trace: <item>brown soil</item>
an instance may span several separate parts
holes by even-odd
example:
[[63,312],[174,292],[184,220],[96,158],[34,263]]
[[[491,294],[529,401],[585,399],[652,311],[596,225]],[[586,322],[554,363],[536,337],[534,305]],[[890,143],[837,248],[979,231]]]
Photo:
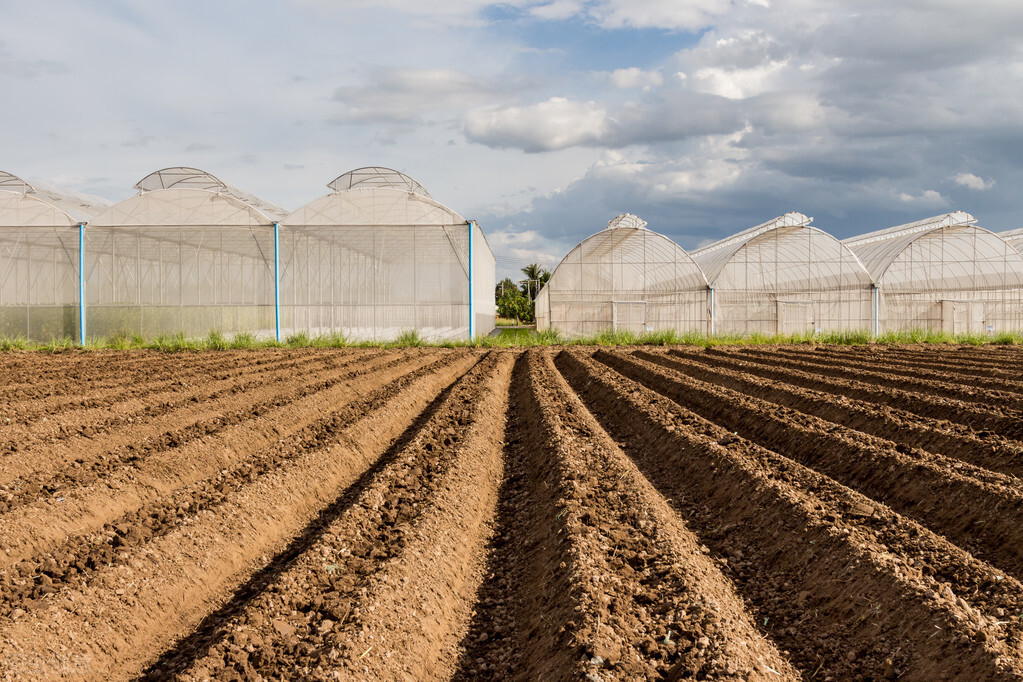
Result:
[[792,347],[788,348],[455,350],[271,350],[168,354],[136,352],[0,353],[0,680],[61,678],[448,680],[914,679],[1023,679],[1023,429],[1020,349],[999,347]]

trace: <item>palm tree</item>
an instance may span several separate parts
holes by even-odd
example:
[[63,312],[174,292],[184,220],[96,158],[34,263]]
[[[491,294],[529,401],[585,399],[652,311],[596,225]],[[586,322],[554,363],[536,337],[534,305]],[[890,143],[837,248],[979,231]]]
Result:
[[527,278],[522,282],[523,292],[531,301],[535,299],[536,295],[546,282],[550,279],[551,273],[547,270],[541,267],[536,263],[532,263],[520,269]]

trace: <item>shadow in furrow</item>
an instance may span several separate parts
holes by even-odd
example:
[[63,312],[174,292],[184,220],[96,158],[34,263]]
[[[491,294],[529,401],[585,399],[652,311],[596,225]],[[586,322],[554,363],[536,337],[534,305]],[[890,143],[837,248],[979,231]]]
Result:
[[136,679],[141,680],[161,680],[186,671],[194,661],[202,658],[225,633],[224,627],[234,617],[241,613],[248,603],[267,590],[289,567],[293,561],[317,542],[327,528],[351,507],[376,475],[398,456],[440,408],[457,383],[457,381],[443,390],[373,465],[337,498],[316,516],[289,545],[239,587],[225,604],[205,617],[194,630],[162,655]]

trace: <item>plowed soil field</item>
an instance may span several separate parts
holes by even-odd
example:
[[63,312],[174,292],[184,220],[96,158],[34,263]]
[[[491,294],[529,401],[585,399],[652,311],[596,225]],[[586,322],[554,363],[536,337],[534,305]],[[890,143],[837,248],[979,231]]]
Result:
[[776,680],[780,679],[1023,680],[1023,349],[1008,347],[803,347],[478,350],[272,350],[166,354],[142,352],[0,353],[0,679],[359,680]]

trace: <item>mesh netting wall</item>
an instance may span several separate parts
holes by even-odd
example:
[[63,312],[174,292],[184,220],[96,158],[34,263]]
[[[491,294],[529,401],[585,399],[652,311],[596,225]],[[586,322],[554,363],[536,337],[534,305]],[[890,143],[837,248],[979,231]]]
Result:
[[[403,331],[417,329],[425,337],[435,339],[462,338],[469,334],[468,225],[448,226],[361,226],[313,227],[281,226],[280,233],[282,335],[302,330],[316,336],[338,330],[353,339],[393,339]],[[488,297],[493,298],[492,274]]]
[[475,319],[474,332],[475,336],[486,336],[496,327],[496,302],[494,293],[496,284],[496,263],[492,252],[481,230],[478,225],[473,224],[473,307]]
[[955,226],[932,231],[914,240],[900,252],[886,269],[880,284],[882,304],[880,310],[883,330],[929,329],[953,333],[992,332],[1023,329],[1023,255],[995,235],[971,226]]
[[26,338],[45,341],[67,337],[78,340],[79,335],[78,300],[78,227],[0,227],[0,336]]
[[555,328],[567,335],[583,335],[609,329],[618,329],[639,332],[651,330],[706,331],[708,327],[708,289],[700,269],[686,253],[669,239],[647,229],[622,227],[603,230],[587,239],[566,255],[536,299],[537,329]]
[[[714,289],[715,331],[719,333],[782,333],[787,334],[828,330],[870,329],[873,323],[873,288],[869,275],[852,253],[833,237],[814,228],[800,226],[775,229],[756,236],[719,264],[712,282]],[[695,256],[702,264],[701,254]]]
[[224,333],[245,332],[260,336],[272,335],[275,326],[274,293],[273,227],[161,227],[87,227],[86,232],[86,328],[88,336],[104,336],[122,333],[139,333],[147,337],[181,332],[188,336],[203,336],[213,329]]

